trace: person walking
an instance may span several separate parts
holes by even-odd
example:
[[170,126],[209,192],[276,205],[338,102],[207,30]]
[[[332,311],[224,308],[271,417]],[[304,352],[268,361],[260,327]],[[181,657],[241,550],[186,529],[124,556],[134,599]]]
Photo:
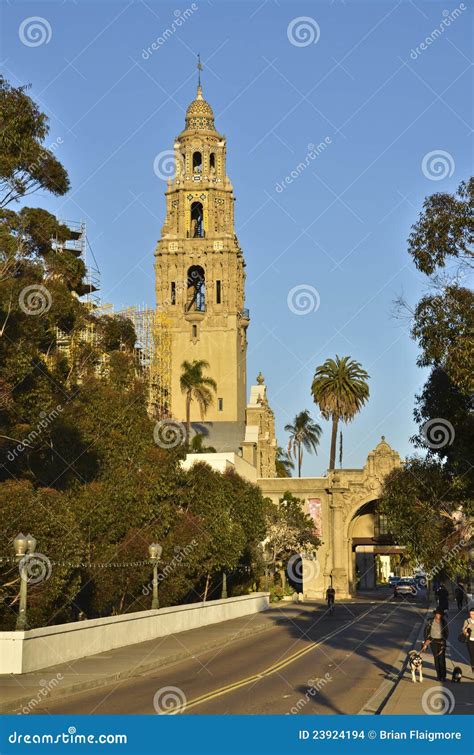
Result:
[[447,589],[443,583],[442,583],[438,590],[436,594],[438,602],[437,608],[439,608],[443,613],[449,609],[449,593]]
[[465,593],[464,586],[462,582],[458,582],[456,586],[455,593],[455,598],[457,603],[457,607],[459,611],[462,610],[463,605],[465,600]]
[[433,617],[429,619],[425,627],[424,636],[424,642],[422,647],[422,651],[426,650],[428,646],[431,646],[438,681],[445,681],[446,677],[446,646],[449,633],[447,621],[444,617],[444,613],[441,609],[437,608],[434,613]]
[[466,643],[471,666],[471,670],[474,675],[474,607],[469,608],[469,614],[467,619],[464,622],[462,629],[462,633],[466,638]]
[[326,599],[328,607],[330,613],[334,613],[335,595],[335,588],[331,585],[327,588],[326,595]]

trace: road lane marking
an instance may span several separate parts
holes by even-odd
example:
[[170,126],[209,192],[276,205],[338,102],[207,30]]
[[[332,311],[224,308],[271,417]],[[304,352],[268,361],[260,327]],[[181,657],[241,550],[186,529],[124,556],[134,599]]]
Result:
[[[384,604],[379,602],[375,607],[369,609],[349,622],[342,625],[337,629],[322,638],[317,642],[296,652],[284,659],[275,663],[262,671],[245,678],[229,684],[211,692],[199,696],[189,701],[184,708],[183,713],[191,708],[208,701],[224,695],[234,690],[241,688],[279,671],[318,647],[329,639],[344,631],[355,623],[361,620]],[[170,715],[164,712],[160,715]]]

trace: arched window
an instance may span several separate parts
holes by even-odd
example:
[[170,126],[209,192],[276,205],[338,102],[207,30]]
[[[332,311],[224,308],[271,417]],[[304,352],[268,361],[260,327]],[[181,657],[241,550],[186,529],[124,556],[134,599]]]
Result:
[[202,172],[202,156],[201,152],[197,151],[193,153],[193,173],[196,174],[201,174]]
[[201,202],[193,202],[191,205],[191,237],[196,238],[204,237],[203,212],[203,206]]
[[203,267],[196,265],[194,265],[189,268],[187,278],[187,297],[186,310],[191,311],[204,312],[206,308],[205,295],[205,273]]
[[215,172],[216,165],[215,158],[215,154],[216,153],[212,152],[210,154],[209,166],[210,164],[210,171],[213,175]]

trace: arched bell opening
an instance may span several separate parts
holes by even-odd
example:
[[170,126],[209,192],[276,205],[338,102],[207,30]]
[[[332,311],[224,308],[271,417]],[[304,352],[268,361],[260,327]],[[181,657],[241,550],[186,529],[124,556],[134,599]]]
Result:
[[193,265],[188,269],[187,280],[187,288],[186,311],[189,312],[205,312],[206,306],[206,297],[205,274],[204,269],[198,265]]

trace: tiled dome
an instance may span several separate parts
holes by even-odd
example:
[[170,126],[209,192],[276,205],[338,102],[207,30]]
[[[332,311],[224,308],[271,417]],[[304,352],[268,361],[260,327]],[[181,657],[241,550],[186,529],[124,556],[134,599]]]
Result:
[[196,99],[190,104],[186,112],[186,127],[189,129],[194,129],[215,130],[213,110],[207,101],[203,99],[201,86],[198,86]]

